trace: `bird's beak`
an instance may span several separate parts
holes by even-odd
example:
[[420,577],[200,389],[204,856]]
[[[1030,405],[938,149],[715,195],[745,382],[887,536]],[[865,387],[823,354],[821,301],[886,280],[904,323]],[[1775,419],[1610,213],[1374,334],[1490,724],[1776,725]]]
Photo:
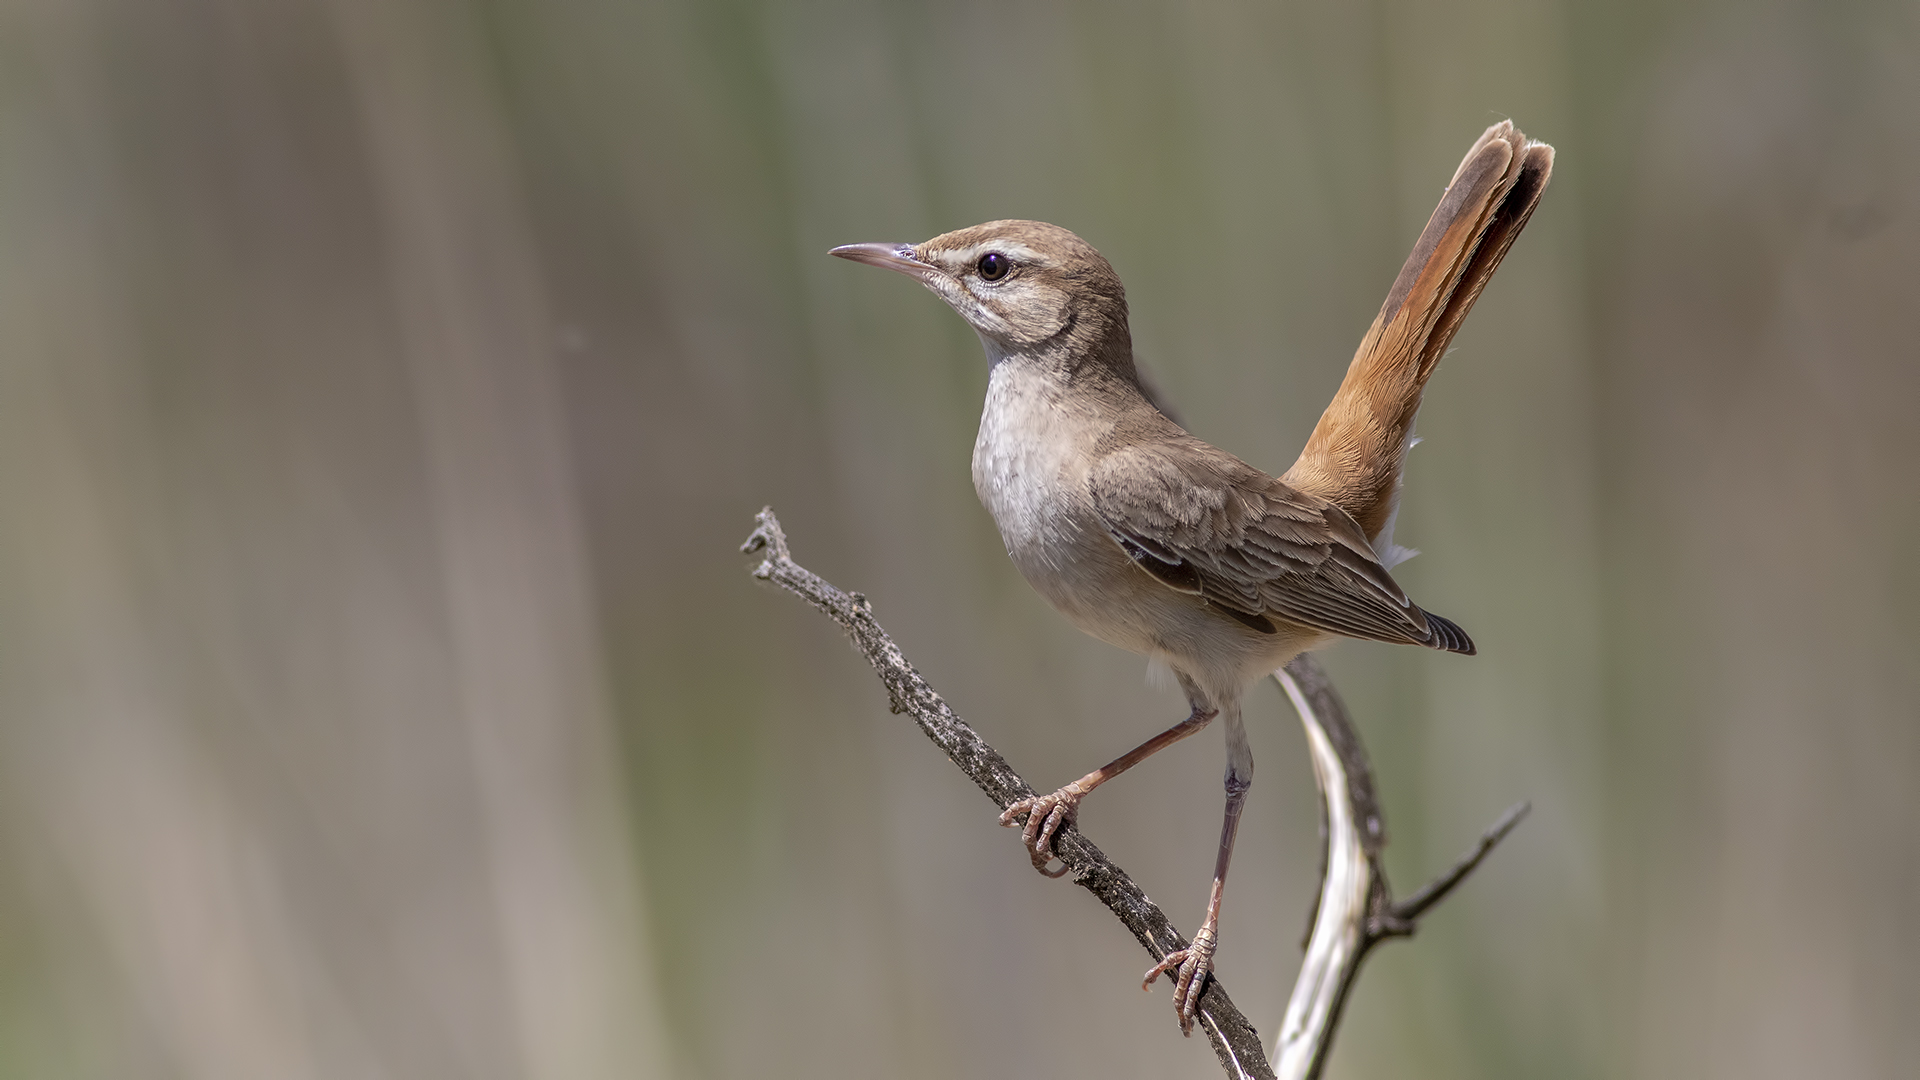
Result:
[[831,249],[829,254],[839,257],[899,272],[925,282],[932,275],[938,272],[938,268],[917,258],[911,245],[895,243],[864,243],[845,245]]

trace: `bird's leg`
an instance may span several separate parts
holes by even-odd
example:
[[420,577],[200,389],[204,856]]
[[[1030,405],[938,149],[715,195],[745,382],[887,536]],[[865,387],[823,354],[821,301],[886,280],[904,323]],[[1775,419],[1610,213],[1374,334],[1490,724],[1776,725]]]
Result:
[[1212,960],[1217,942],[1217,928],[1225,881],[1252,772],[1252,755],[1236,702],[1227,709],[1229,762],[1225,777],[1226,805],[1207,912],[1189,947],[1170,953],[1143,977],[1142,989],[1148,989],[1161,973],[1172,973],[1175,996],[1174,1002],[1183,1034],[1190,1036],[1205,982],[1212,970]]
[[1000,817],[1002,826],[1012,827],[1024,818],[1022,837],[1035,868],[1048,877],[1061,877],[1068,871],[1064,865],[1057,871],[1046,869],[1052,858],[1051,841],[1058,829],[1075,819],[1080,799],[1099,785],[1119,775],[1158,751],[1202,729],[1218,714],[1196,694],[1189,693],[1193,704],[1189,717],[1105,765],[1047,795],[1021,799],[1008,806]]

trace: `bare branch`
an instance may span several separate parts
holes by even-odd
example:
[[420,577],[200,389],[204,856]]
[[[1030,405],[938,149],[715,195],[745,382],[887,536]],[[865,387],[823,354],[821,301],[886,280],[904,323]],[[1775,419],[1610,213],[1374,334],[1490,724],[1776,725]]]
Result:
[[1323,796],[1323,819],[1326,829],[1323,877],[1305,954],[1276,1042],[1276,1075],[1286,1080],[1317,1075],[1343,1007],[1348,988],[1369,945],[1367,921],[1371,898],[1384,886],[1374,855],[1384,828],[1372,803],[1371,775],[1362,749],[1321,667],[1304,655],[1275,675],[1302,719],[1317,782]]
[[[777,519],[769,507],[756,516],[757,526],[741,550],[768,553],[753,574],[795,593],[842,625],[888,688],[893,710],[910,715],[923,732],[1002,809],[1019,799],[1033,796],[1034,790],[931,689],[876,620],[864,596],[844,592],[794,562]],[[1055,835],[1054,850],[1078,883],[1105,904],[1157,961],[1190,944],[1128,875],[1070,824]],[[1236,1080],[1273,1080],[1274,1074],[1262,1050],[1255,1029],[1231,1001],[1221,983],[1214,978],[1201,996],[1199,1020],[1226,1074]]]

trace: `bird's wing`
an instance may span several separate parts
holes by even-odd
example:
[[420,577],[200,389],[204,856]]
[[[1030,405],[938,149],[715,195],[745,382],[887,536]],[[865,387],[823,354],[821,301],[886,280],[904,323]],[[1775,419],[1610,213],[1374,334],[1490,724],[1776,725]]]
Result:
[[1202,597],[1231,616],[1260,630],[1268,615],[1347,636],[1468,651],[1472,646],[1457,628],[1415,606],[1382,565],[1354,520],[1330,501],[1297,491],[1226,453],[1183,434],[1110,452],[1099,459],[1088,478],[1093,507],[1111,535],[1137,564],[1168,587]]

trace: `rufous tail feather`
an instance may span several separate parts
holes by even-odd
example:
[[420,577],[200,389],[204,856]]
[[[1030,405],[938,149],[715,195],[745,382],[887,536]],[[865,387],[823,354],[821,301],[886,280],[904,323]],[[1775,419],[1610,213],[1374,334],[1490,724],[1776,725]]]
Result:
[[1283,479],[1292,487],[1325,497],[1347,511],[1376,543],[1393,514],[1405,452],[1425,384],[1471,307],[1530,216],[1548,182],[1553,162],[1552,146],[1527,139],[1509,120],[1489,127],[1465,157],[1358,350],[1342,384],[1311,435],[1302,454]]

